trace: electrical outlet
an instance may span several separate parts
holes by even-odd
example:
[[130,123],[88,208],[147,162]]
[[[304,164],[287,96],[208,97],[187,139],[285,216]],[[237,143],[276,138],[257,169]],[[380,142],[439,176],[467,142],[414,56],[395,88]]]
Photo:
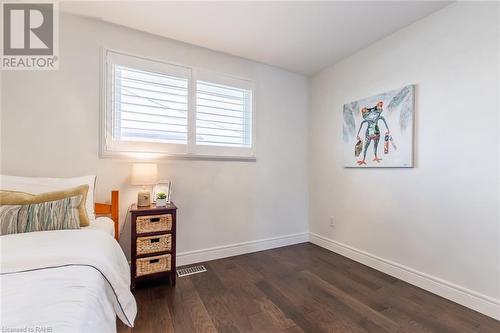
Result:
[[335,220],[333,216],[330,216],[329,221],[329,226],[333,228],[334,226],[335,228]]

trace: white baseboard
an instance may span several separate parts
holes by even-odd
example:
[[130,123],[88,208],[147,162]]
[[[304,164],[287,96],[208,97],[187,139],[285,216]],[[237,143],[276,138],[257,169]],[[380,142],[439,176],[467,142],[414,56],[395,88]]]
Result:
[[227,245],[192,251],[177,253],[176,259],[178,266],[187,265],[195,263],[218,259],[228,257],[270,249],[301,243],[308,242],[309,238],[309,233],[305,232],[296,234],[258,240],[239,243]]
[[336,241],[329,239],[314,233],[309,233],[310,242],[324,248],[344,256],[390,275],[455,302],[498,320],[500,320],[500,300],[490,297],[468,289],[439,278],[429,275],[406,266],[396,263]]

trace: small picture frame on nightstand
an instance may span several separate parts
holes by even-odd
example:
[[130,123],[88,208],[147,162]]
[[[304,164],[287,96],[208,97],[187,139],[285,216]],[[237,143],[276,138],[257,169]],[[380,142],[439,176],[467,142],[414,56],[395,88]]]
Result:
[[171,202],[171,200],[172,182],[167,180],[161,180],[159,183],[154,186],[153,191],[153,198],[154,202],[156,202],[157,194],[161,192],[165,193],[167,197],[166,198],[166,202],[169,203]]

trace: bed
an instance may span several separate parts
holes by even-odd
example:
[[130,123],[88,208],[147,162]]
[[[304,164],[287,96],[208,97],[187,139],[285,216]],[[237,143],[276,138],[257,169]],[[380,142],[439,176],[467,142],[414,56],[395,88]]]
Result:
[[118,216],[118,191],[112,191],[110,204],[97,203],[94,207],[95,213],[89,226],[73,230],[62,230],[22,233],[0,236],[1,258],[0,286],[1,302],[1,327],[10,331],[39,332],[116,332],[116,316],[126,325],[132,327],[137,311],[135,299],[130,291],[130,269],[125,256],[117,241],[119,233]]
[[111,204],[95,203],[95,209],[96,219],[90,222],[89,229],[93,229],[102,230],[110,234],[117,240],[119,239],[119,191],[111,191]]

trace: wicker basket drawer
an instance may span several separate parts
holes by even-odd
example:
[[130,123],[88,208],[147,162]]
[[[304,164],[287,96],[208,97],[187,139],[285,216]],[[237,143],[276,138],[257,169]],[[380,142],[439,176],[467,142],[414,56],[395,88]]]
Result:
[[151,257],[143,258],[136,259],[136,276],[142,276],[161,272],[170,271],[171,269],[171,257],[169,253],[165,255],[155,256]]
[[136,252],[138,255],[142,254],[146,254],[164,251],[171,251],[171,246],[172,234],[166,234],[164,235],[153,236],[145,237],[138,237],[136,243]]
[[144,233],[164,231],[168,231],[171,230],[172,224],[172,214],[163,214],[161,215],[139,216],[136,219],[136,230],[138,234]]

